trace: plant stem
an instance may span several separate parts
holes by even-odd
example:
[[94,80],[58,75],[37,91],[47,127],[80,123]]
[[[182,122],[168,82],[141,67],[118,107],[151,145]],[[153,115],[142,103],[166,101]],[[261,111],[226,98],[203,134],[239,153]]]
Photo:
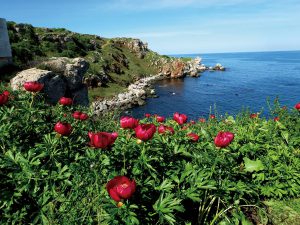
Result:
[[31,109],[33,104],[34,98],[35,96],[33,92],[31,96],[30,109]]

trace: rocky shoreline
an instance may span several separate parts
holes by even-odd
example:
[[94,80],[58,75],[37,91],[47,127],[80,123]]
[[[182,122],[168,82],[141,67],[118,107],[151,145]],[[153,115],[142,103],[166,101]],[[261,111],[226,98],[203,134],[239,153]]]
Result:
[[[143,78],[128,86],[127,91],[119,94],[109,100],[105,99],[104,100],[96,101],[91,104],[91,108],[94,115],[100,115],[116,109],[125,110],[133,107],[134,106],[140,106],[146,104],[146,98],[155,96],[155,90],[152,85],[155,81],[163,79],[168,79],[173,77],[166,73],[160,73],[160,74],[144,78]],[[217,64],[213,67],[208,67],[202,64],[201,63],[202,59],[200,57],[196,57],[196,58],[190,61],[186,62],[184,67],[181,72],[177,76],[172,78],[181,78],[186,76],[197,77],[200,75],[198,74],[207,70],[210,71],[225,71],[225,66],[224,68],[221,64]]]
[[[89,66],[88,62],[82,58],[76,58],[72,59],[64,57],[53,57],[39,65],[39,68],[32,68],[19,72],[11,81],[11,85],[14,90],[21,89],[26,81],[37,81],[42,83],[46,86],[43,91],[47,102],[54,105],[61,97],[66,96],[73,98],[75,104],[86,106],[89,106],[88,95],[88,88],[83,82],[85,74]],[[200,56],[196,58],[186,62],[181,59],[175,59],[170,63],[166,63],[158,75],[149,76],[138,80],[134,83],[129,85],[126,91],[115,96],[111,99],[107,99],[91,102],[90,107],[94,115],[99,116],[116,109],[125,110],[136,106],[140,106],[146,104],[146,98],[156,96],[152,85],[155,81],[163,79],[171,79],[182,78],[186,76],[198,77],[201,72],[207,71],[213,71],[217,70],[224,71],[225,69],[220,63],[213,67],[208,67],[202,64]]]
[[145,104],[146,102],[145,101],[147,97],[151,97],[155,96],[155,91],[152,86],[152,84],[156,81],[164,78],[165,77],[161,74],[157,74],[159,75],[150,76],[150,77],[143,78],[128,86],[127,91],[123,93],[121,93],[109,100],[106,100],[96,101],[91,104],[91,107],[95,115],[99,115],[116,109],[125,110],[137,105],[140,106]]

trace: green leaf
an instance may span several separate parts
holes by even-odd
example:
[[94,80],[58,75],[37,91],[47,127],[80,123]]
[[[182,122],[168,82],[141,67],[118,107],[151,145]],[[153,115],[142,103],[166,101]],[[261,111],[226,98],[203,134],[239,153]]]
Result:
[[261,160],[258,159],[254,161],[255,160],[250,160],[249,158],[245,157],[243,158],[245,166],[245,171],[247,172],[260,171],[264,169],[264,166]]
[[283,131],[282,130],[281,135],[284,139],[286,142],[287,143],[288,143],[289,135],[288,131]]

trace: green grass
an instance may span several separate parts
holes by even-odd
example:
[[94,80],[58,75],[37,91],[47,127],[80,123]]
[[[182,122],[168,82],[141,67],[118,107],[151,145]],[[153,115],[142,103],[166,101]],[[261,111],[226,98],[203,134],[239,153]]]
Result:
[[190,57],[183,57],[179,58],[184,62],[187,62],[192,60],[192,58]]
[[93,101],[100,97],[101,98],[107,98],[112,97],[117,94],[125,91],[126,89],[126,88],[119,85],[115,83],[110,83],[109,82],[108,87],[100,87],[89,89],[89,99],[91,103]]

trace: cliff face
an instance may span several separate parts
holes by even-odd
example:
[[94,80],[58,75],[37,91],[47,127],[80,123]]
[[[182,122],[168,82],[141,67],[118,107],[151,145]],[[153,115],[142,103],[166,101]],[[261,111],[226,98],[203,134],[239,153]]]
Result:
[[68,58],[82,57],[88,62],[90,66],[84,78],[84,82],[89,86],[92,99],[103,95],[107,89],[113,94],[121,90],[140,78],[160,73],[166,76],[177,78],[183,76],[186,63],[178,59],[160,55],[150,50],[147,44],[138,39],[126,38],[118,38],[108,39],[95,35],[81,34],[72,32],[65,29],[38,28],[28,24],[17,24],[13,22],[8,22],[8,28],[12,49],[14,63],[19,67],[19,70],[35,67],[39,67],[44,61],[51,57],[70,57]]

